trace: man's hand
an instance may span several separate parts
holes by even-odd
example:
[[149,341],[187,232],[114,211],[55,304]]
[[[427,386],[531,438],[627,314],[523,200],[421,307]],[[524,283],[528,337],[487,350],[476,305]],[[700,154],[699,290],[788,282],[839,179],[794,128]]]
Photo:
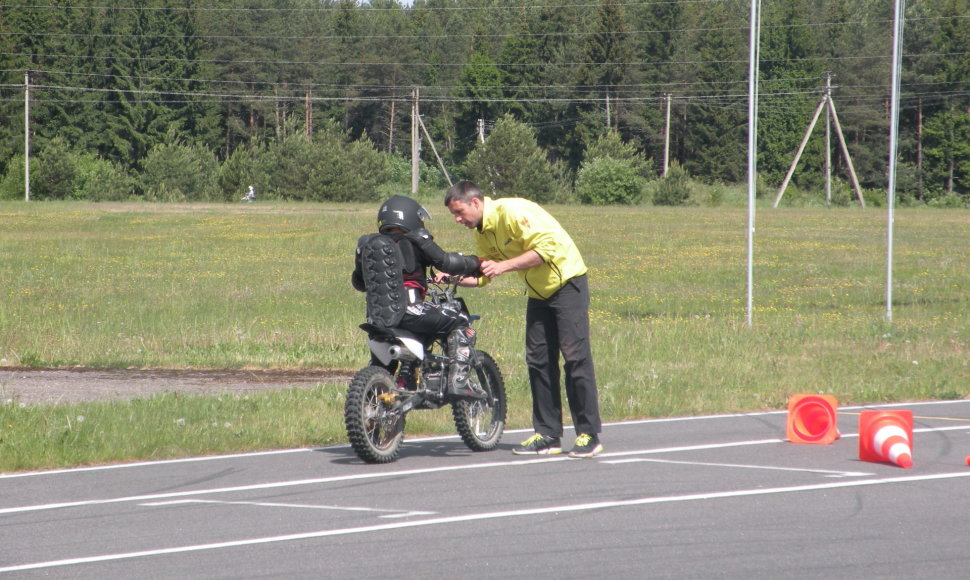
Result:
[[506,272],[507,271],[503,265],[505,262],[497,262],[490,260],[483,260],[480,267],[482,274],[488,278],[493,279]]

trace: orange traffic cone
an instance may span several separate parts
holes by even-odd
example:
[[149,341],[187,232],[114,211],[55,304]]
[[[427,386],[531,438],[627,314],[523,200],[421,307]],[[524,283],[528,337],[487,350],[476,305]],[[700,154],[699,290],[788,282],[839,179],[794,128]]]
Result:
[[790,397],[788,406],[787,433],[788,440],[795,443],[822,444],[830,444],[840,437],[837,427],[837,399],[830,395],[817,395],[797,394]]
[[864,461],[875,462],[891,462],[903,468],[911,468],[913,464],[912,456],[913,440],[912,430],[913,420],[912,412],[907,410],[899,411],[879,411],[869,410],[861,412],[859,423],[859,458]]

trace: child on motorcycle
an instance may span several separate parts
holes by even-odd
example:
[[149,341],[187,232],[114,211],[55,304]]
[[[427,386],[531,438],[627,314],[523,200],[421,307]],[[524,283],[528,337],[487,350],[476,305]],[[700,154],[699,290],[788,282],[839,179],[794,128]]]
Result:
[[[381,328],[402,328],[423,337],[447,336],[448,355],[456,361],[451,365],[447,384],[460,396],[473,397],[479,394],[468,378],[470,357],[475,344],[475,334],[465,313],[424,301],[428,285],[427,268],[432,267],[448,274],[463,276],[480,276],[480,262],[477,257],[444,251],[433,239],[423,220],[432,218],[422,205],[410,198],[396,194],[381,205],[377,217],[378,233],[362,235],[358,240],[352,282],[354,289],[366,293],[368,324]],[[372,358],[372,364],[379,363]]]

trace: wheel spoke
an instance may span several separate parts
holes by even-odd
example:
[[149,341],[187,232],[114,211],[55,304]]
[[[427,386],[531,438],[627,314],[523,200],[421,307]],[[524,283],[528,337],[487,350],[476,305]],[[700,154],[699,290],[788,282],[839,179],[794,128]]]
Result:
[[501,373],[494,361],[488,354],[479,351],[480,362],[475,375],[481,388],[488,395],[485,400],[464,401],[453,404],[453,415],[460,435],[467,446],[476,451],[485,451],[494,449],[499,443],[504,429],[505,413],[505,393]]
[[393,378],[384,368],[372,366],[360,371],[351,382],[345,407],[345,419],[347,426],[348,437],[354,450],[361,459],[371,463],[385,463],[396,459],[404,426],[404,417],[396,416],[382,400],[380,396],[393,388]]

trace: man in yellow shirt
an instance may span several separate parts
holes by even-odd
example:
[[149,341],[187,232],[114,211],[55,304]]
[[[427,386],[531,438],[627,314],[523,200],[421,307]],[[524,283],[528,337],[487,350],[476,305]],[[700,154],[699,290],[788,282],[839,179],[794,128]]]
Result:
[[526,316],[526,357],[533,400],[533,425],[536,433],[513,450],[516,454],[561,454],[561,439],[563,432],[559,360],[560,352],[564,360],[565,390],[577,438],[570,457],[593,457],[603,451],[598,435],[602,429],[598,406],[598,396],[589,336],[589,295],[586,266],[576,245],[556,219],[534,202],[519,198],[493,199],[485,196],[474,183],[463,181],[452,186],[446,193],[445,204],[458,223],[474,230],[483,276],[464,278],[463,286],[485,285],[492,279],[507,272],[516,271],[525,284],[528,297]]

